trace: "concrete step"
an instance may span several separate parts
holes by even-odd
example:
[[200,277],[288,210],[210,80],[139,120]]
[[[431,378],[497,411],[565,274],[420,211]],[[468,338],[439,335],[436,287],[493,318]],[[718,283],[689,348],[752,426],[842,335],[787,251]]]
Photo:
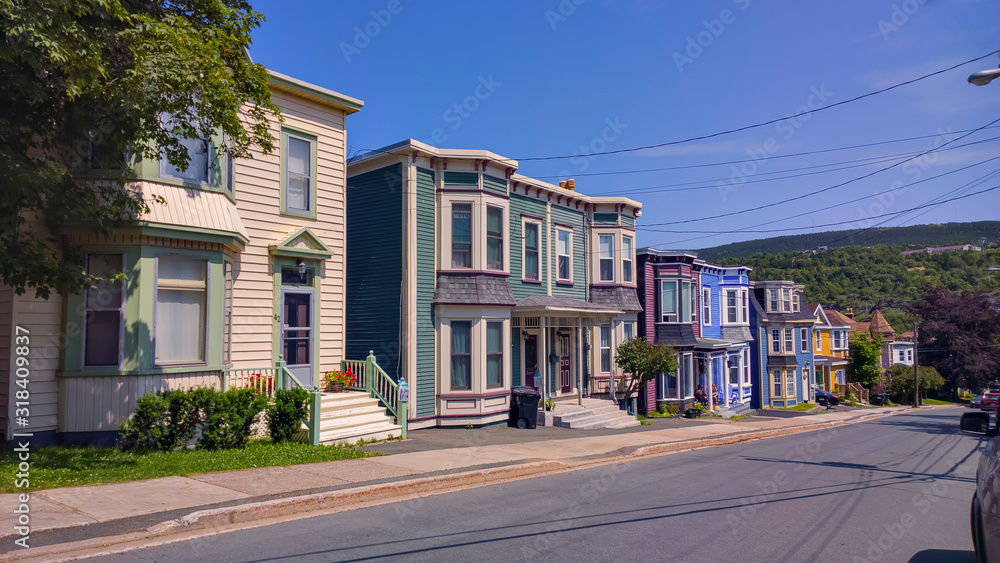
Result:
[[380,440],[386,439],[391,435],[397,438],[401,433],[401,426],[397,425],[386,419],[378,422],[371,422],[355,425],[332,428],[323,428],[320,433],[320,443],[329,444],[341,442],[354,443],[361,439],[369,440],[373,439]]
[[607,428],[614,429],[628,428],[642,425],[639,420],[632,419],[627,421],[617,423],[608,425]]
[[554,419],[554,426],[573,429],[580,429],[599,428],[603,427],[607,423],[600,417],[587,412],[582,416],[578,416],[568,420],[562,419]]
[[322,429],[332,428],[337,426],[344,425],[341,423],[357,424],[387,420],[391,421],[394,419],[386,415],[384,408],[375,407],[374,410],[370,409],[366,410],[356,409],[352,410],[356,412],[336,411],[329,413],[321,413],[320,423]]

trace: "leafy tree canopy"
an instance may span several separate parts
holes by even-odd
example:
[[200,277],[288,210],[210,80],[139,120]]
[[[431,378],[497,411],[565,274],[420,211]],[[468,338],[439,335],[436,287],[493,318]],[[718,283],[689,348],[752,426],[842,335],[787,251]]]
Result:
[[[914,396],[914,374],[912,366],[894,365],[887,369],[885,374],[888,381],[888,391],[893,401],[897,403],[908,403],[912,404]],[[935,391],[939,389],[945,384],[945,380],[935,368],[928,366],[919,366],[917,376],[919,380],[919,390],[924,397],[928,391]]]
[[621,399],[628,400],[645,383],[653,380],[657,375],[664,374],[674,375],[679,366],[676,357],[676,350],[663,344],[651,344],[641,337],[637,337],[618,346],[614,362],[626,373],[626,386]]
[[[5,83],[0,92],[0,243],[0,278],[20,294],[30,287],[42,298],[53,292],[72,293],[90,286],[79,256],[71,251],[61,255],[26,225],[31,216],[40,215],[51,225],[81,224],[99,233],[109,233],[146,209],[142,196],[128,182],[130,166],[121,155],[129,154],[131,159],[164,157],[183,170],[190,160],[179,138],[206,137],[222,133],[233,156],[246,158],[254,145],[266,153],[274,148],[266,117],[277,110],[270,100],[266,69],[250,61],[246,51],[253,30],[264,20],[245,0],[0,0],[0,73]],[[98,182],[92,169],[102,170]]]
[[1000,315],[984,295],[972,292],[957,293],[938,287],[927,294],[925,298],[910,308],[911,312],[921,318],[918,331],[918,353],[921,364],[930,365],[936,368],[948,383],[975,389],[983,389],[1000,375]]
[[851,340],[849,344],[849,355],[848,362],[853,380],[866,388],[870,388],[877,383],[882,373],[881,364],[881,357],[883,342],[881,335],[870,336],[866,333],[857,333]]

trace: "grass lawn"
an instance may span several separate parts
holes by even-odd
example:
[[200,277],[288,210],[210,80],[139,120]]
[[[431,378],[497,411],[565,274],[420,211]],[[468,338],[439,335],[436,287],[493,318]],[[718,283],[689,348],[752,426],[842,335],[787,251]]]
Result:
[[804,403],[799,403],[794,406],[790,407],[775,408],[774,410],[793,411],[808,411],[816,407],[817,405],[813,403],[806,403],[802,402]]
[[337,446],[311,446],[297,442],[272,443],[269,439],[252,442],[244,449],[210,451],[198,450],[182,450],[141,454],[124,453],[116,448],[88,446],[83,447],[50,446],[31,449],[30,488],[14,488],[18,462],[14,453],[7,449],[0,456],[0,493],[7,493],[75,486],[133,481],[168,476],[186,476],[190,474],[329,461],[367,457],[382,454]]
[[943,401],[935,399],[928,398],[926,399],[921,399],[921,403],[925,405],[956,405],[956,403],[951,402],[947,401]]

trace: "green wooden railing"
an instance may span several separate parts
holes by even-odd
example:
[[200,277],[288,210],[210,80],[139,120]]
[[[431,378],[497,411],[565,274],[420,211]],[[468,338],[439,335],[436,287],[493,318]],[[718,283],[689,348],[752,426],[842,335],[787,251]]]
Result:
[[221,387],[223,391],[234,388],[251,388],[273,400],[275,390],[298,387],[306,390],[310,395],[310,406],[307,420],[302,420],[308,426],[308,440],[311,445],[320,445],[320,425],[321,395],[317,388],[304,386],[288,369],[283,357],[279,355],[278,361],[274,367],[260,368],[250,368],[221,370]]
[[384,407],[395,417],[397,422],[401,427],[401,438],[406,440],[408,421],[407,407],[408,397],[408,387],[405,381],[401,385],[388,376],[384,370],[378,365],[375,354],[371,350],[366,360],[342,360],[341,365],[342,372],[350,369],[356,377],[356,382],[351,388],[368,392],[370,397],[377,398]]

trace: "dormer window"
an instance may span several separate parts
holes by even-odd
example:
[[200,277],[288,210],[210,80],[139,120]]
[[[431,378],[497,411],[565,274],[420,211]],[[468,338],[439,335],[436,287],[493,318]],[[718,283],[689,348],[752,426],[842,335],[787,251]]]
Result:
[[790,289],[782,289],[781,292],[782,297],[781,308],[781,312],[786,313],[791,311],[791,302],[792,302]]
[[767,289],[768,305],[767,312],[779,312],[779,306],[778,289]]

